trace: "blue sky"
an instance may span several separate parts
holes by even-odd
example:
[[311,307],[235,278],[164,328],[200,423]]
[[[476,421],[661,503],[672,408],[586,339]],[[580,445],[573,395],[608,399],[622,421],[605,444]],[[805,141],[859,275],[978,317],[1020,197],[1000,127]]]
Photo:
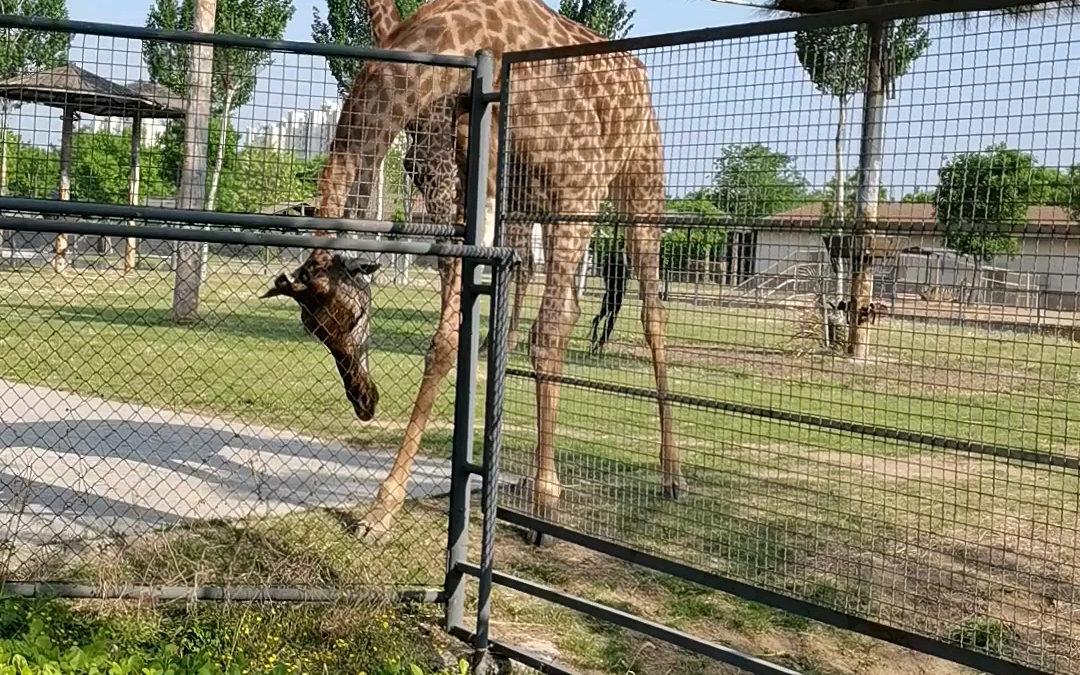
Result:
[[[997,141],[1034,153],[1042,163],[1065,168],[1075,162],[1080,104],[1080,22],[1058,18],[1013,29],[994,19],[980,19],[960,27],[945,19],[930,20],[931,48],[898,83],[897,93],[887,109],[883,183],[894,198],[918,188],[933,187],[939,165],[956,152],[975,150]],[[835,100],[816,93],[795,57],[790,34],[647,51],[639,54],[649,66],[656,104],[663,124],[670,191],[676,194],[708,184],[713,159],[727,143],[762,143],[792,156],[811,184],[819,187],[834,174],[833,141],[837,116]],[[261,76],[256,95],[233,119],[240,128],[276,120],[289,109],[317,107],[322,100],[336,95],[334,82],[322,59],[279,54]],[[644,35],[760,20],[764,15],[756,9],[697,0],[629,0],[636,13],[632,35]],[[120,82],[146,77],[137,42],[77,36],[71,56],[87,69]],[[149,7],[149,0],[68,0],[72,19],[142,25]],[[16,131],[38,143],[58,141],[59,127],[56,112],[29,105],[13,120]],[[861,97],[853,98],[844,153],[845,168],[850,172],[857,164]],[[296,0],[296,12],[285,33],[288,39],[309,40],[313,4],[308,0]]]

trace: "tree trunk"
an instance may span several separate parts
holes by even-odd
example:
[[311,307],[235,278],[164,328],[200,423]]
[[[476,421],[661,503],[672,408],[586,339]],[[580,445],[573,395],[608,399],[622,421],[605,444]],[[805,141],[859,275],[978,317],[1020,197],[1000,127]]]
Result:
[[[141,134],[142,119],[140,113],[135,113],[132,122],[132,133],[129,160],[129,182],[128,201],[130,206],[137,206],[139,202]],[[126,276],[134,270],[137,262],[137,239],[128,237],[125,241],[123,273]],[[134,225],[134,221],[129,221],[129,225]]]
[[[59,162],[59,200],[64,201],[69,201],[71,196],[71,175],[72,149],[75,112],[73,108],[64,108],[62,116],[61,144]],[[59,233],[55,235],[53,265],[56,272],[61,273],[66,269],[66,256],[68,248],[68,240],[66,234]]]
[[[9,155],[8,138],[8,102],[5,100],[0,100],[0,197],[7,196],[8,153]],[[0,251],[4,245],[5,231],[0,230]]]
[[216,154],[211,177],[209,190],[206,200],[206,210],[211,211],[215,209],[218,190],[222,171],[227,138],[228,122],[234,95],[234,91],[226,91],[224,100],[221,123]]
[[[218,142],[214,163],[210,178],[210,185],[206,200],[205,209],[209,211],[215,210],[226,147],[229,116],[234,95],[233,90],[227,90],[223,104]],[[208,245],[205,241],[200,246],[200,282],[205,282],[208,263]]]
[[[180,209],[202,210],[205,204],[206,184],[206,171],[213,49],[211,45],[195,43],[190,46],[192,53],[192,66],[185,109],[184,155],[177,201]],[[199,243],[178,242],[172,308],[174,321],[191,322],[198,319],[202,267]],[[217,0],[196,0],[194,26],[196,32],[213,33]]]
[[[838,120],[835,138],[835,158],[837,189],[836,191],[835,210],[837,227],[835,231],[835,235],[844,235],[844,225],[846,217],[845,189],[846,178],[843,163],[843,144],[846,121],[846,109],[847,103],[846,96],[839,96],[838,101]],[[845,287],[845,268],[843,256],[838,254],[835,259],[836,275],[835,291],[837,298],[842,297]]]
[[869,333],[868,310],[873,290],[873,270],[872,245],[876,227],[882,156],[882,143],[885,96],[883,71],[887,22],[868,24],[869,44],[867,84],[865,92],[863,122],[860,152],[859,178],[854,228],[851,247],[852,257],[850,298],[848,303],[849,325],[848,355],[860,359],[869,356]]

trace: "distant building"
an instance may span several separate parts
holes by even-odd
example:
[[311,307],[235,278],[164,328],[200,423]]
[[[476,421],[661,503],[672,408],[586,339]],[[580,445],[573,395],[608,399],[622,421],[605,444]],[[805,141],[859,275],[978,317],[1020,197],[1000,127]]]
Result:
[[[120,134],[131,130],[132,119],[120,117],[91,117],[88,122],[82,125],[79,129],[93,133],[104,132],[115,134]],[[141,146],[150,147],[154,145],[166,129],[169,119],[146,118],[141,121]]]
[[289,111],[276,122],[253,126],[247,132],[246,144],[286,152],[291,152],[301,159],[306,160],[326,153],[333,138],[341,108],[341,101],[327,99],[316,109]]

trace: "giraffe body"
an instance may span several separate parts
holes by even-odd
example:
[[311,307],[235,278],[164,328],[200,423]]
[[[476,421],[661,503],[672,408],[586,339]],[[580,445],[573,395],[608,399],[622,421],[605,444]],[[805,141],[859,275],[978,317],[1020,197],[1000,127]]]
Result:
[[[639,282],[645,335],[652,354],[659,408],[661,480],[665,496],[678,498],[683,486],[667,393],[666,320],[659,285],[660,227],[652,223],[664,210],[664,167],[660,134],[644,65],[629,53],[615,54],[514,65],[510,97],[505,214],[522,214],[516,222],[544,221],[543,241],[546,265],[543,299],[532,332],[531,358],[538,377],[536,385],[538,441],[532,495],[533,512],[554,519],[561,493],[555,462],[556,419],[561,387],[556,379],[562,372],[571,330],[581,314],[573,282],[595,225],[557,220],[557,215],[595,216],[608,195],[617,213],[646,221],[626,227],[630,268]],[[358,185],[360,207],[367,206],[375,171],[394,137],[421,112],[443,99],[467,93],[471,81],[466,72],[369,61],[361,70],[345,103],[320,184],[320,216],[339,218],[344,211],[347,185]],[[470,55],[486,49],[498,60],[508,51],[603,41],[599,35],[549,9],[541,0],[434,0],[390,32],[385,48]],[[460,302],[461,265],[459,260],[441,260],[442,304],[438,328],[433,336],[420,387],[397,459],[365,521],[371,535],[387,531],[400,505],[427,420],[441,384],[455,363]],[[463,222],[463,165],[468,129],[463,117],[457,117],[455,219]],[[497,148],[488,157],[487,211],[491,213],[495,192]],[[507,218],[507,245],[528,228],[509,226],[515,219]],[[315,250],[312,257],[329,256],[329,251]]]

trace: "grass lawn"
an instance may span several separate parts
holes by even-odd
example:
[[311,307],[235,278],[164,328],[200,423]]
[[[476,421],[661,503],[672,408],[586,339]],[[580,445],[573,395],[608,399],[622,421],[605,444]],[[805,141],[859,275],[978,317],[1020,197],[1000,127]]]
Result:
[[[564,386],[558,440],[564,521],[580,529],[835,607],[1065,672],[1074,672],[1080,650],[1069,591],[1077,581],[1077,481],[1074,473],[698,407],[675,406],[675,429],[691,494],[677,505],[658,499],[658,431],[655,402]],[[408,288],[381,283],[375,293],[372,366],[382,396],[376,421],[363,425],[354,420],[331,360],[321,345],[303,333],[291,301],[257,299],[272,277],[224,265],[213,267],[203,292],[202,323],[176,326],[170,320],[171,279],[167,273],[142,272],[126,280],[107,272],[0,272],[0,377],[84,394],[216,415],[348,442],[356,448],[396,449],[411,406],[438,311],[436,276],[418,268]],[[873,330],[872,360],[862,364],[794,349],[796,312],[670,304],[667,324],[672,391],[701,398],[1076,457],[1079,349],[1068,340],[887,320]],[[392,541],[361,556],[341,514],[311,513],[242,524],[209,524],[125,544],[110,565],[80,561],[110,578],[164,584],[195,578],[288,583],[300,577],[316,585],[370,585],[440,577],[445,533],[442,504],[410,504]],[[511,533],[500,531],[499,566],[813,672],[903,673],[961,671],[729,598],[641,572],[564,545],[538,552],[519,546]],[[629,637],[501,590],[496,607],[496,635],[548,641],[588,672],[725,672],[710,664]],[[625,304],[608,354],[587,356],[587,333],[599,299],[587,295],[574,331],[565,375],[650,389],[654,378],[634,299]],[[527,475],[536,438],[532,381],[514,377],[508,381],[503,469]],[[426,454],[449,454],[453,380],[447,380],[424,440]],[[534,317],[541,284],[535,283],[525,310],[525,329]],[[507,493],[501,504],[526,509],[520,497]],[[528,369],[528,358],[519,350],[510,365]]]

